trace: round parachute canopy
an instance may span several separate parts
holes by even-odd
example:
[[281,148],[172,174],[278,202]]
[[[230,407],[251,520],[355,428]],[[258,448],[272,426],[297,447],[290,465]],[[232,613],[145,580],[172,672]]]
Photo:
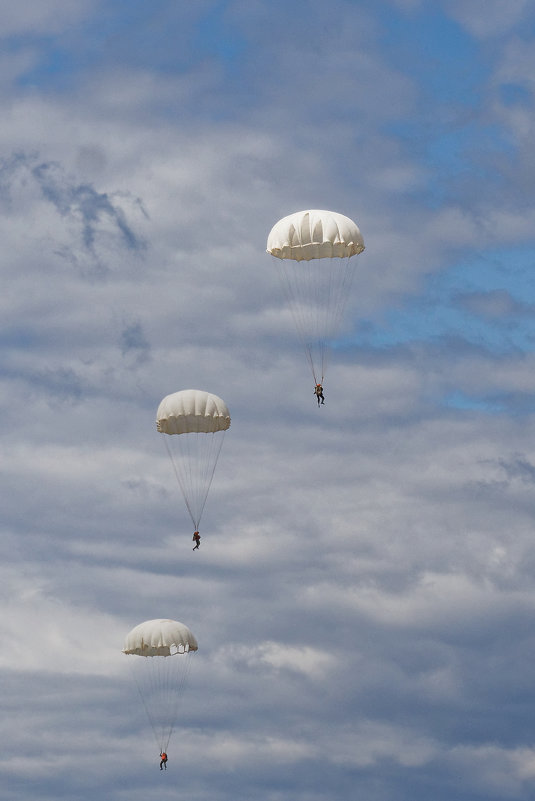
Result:
[[267,252],[274,257],[283,289],[316,384],[323,383],[329,345],[339,334],[355,271],[353,256],[360,254],[365,248],[362,235],[356,223],[344,215],[326,210],[306,210],[286,216],[273,226],[267,241]]
[[288,215],[275,224],[268,237],[267,252],[280,259],[290,259],[298,261],[335,257],[346,258],[361,253],[365,248],[363,238],[357,225],[349,218],[339,213],[323,210],[307,210]]
[[198,650],[198,645],[195,637],[188,627],[177,621],[169,619],[157,619],[144,622],[133,628],[126,636],[122,653],[135,656],[129,662],[133,679],[137,687],[160,752],[167,751],[169,742],[178,720],[180,705],[186,680],[190,669],[192,654]]
[[124,646],[123,653],[149,657],[154,656],[166,656],[185,653],[198,650],[197,641],[189,628],[180,622],[168,619],[154,619],[142,623],[133,628],[126,637]]
[[156,423],[158,432],[166,435],[164,441],[180,488],[195,529],[199,529],[200,522],[219,457],[225,432],[230,427],[230,413],[224,401],[216,395],[204,391],[188,389],[165,396],[158,407]]
[[169,434],[202,433],[212,433],[228,429],[230,425],[230,414],[224,401],[216,395],[200,390],[183,390],[166,396],[160,403],[157,413],[157,428],[159,432]]

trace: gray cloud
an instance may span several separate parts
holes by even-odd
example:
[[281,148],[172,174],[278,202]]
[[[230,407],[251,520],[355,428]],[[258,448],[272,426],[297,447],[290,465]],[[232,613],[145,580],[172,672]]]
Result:
[[120,234],[125,245],[130,249],[135,250],[141,248],[142,244],[127,224],[124,214],[120,208],[114,205],[107,193],[98,193],[92,186],[83,184],[71,185],[67,183],[65,175],[58,164],[50,163],[41,163],[32,168],[32,173],[41,189],[45,198],[51,202],[62,216],[71,216],[80,220],[81,224],[83,245],[89,251],[93,252],[98,222],[108,219]]
[[521,318],[531,313],[532,309],[531,305],[516,301],[510,293],[505,290],[494,290],[492,291],[483,293],[479,292],[467,293],[457,297],[458,302],[469,311],[482,317],[498,320],[500,319],[507,318],[517,321]]
[[146,338],[141,322],[134,322],[126,325],[121,333],[121,351],[124,357],[129,354],[135,354],[136,362],[144,361],[149,358],[150,352],[150,344]]

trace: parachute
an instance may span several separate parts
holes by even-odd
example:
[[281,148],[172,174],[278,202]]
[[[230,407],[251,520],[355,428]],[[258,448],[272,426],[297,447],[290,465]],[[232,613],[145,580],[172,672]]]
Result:
[[230,427],[230,414],[224,401],[216,395],[201,390],[184,390],[165,396],[158,407],[156,425],[159,432],[165,434],[164,440],[179,485],[196,532],[199,528],[200,522],[221,449],[225,431]]
[[282,219],[272,228],[267,241],[267,252],[276,258],[281,282],[311,369],[315,384],[322,384],[326,367],[327,348],[330,340],[339,333],[348,296],[354,276],[354,261],[351,257],[362,252],[365,246],[360,230],[352,220],[342,214],[323,210],[307,210],[292,214]]
[[178,717],[180,701],[191,663],[191,655],[198,650],[198,643],[189,628],[180,622],[168,619],[157,619],[144,622],[133,628],[125,638],[123,653],[135,657],[130,662],[132,673],[161,753],[166,751]]

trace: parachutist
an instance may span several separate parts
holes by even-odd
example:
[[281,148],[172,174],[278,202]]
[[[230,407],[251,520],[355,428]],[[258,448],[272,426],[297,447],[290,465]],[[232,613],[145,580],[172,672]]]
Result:
[[272,228],[268,236],[266,249],[277,266],[277,273],[290,309],[315,382],[318,375],[323,380],[327,362],[326,358],[340,331],[355,269],[355,257],[365,249],[362,234],[354,221],[345,215],[323,209],[310,209],[295,212],[279,220]]
[[222,445],[224,435],[230,424],[230,413],[224,401],[216,395],[200,390],[183,390],[165,396],[157,409],[157,430],[164,435],[163,439],[179,486],[182,493],[195,531],[199,528],[202,515]]
[[320,401],[323,405],[325,401],[323,393],[323,388],[322,386],[319,382],[315,387],[314,394],[317,396],[318,408],[320,404]]
[[178,621],[167,618],[158,618],[138,624],[126,635],[122,652],[128,657],[133,678],[154,733],[156,742],[160,749],[161,767],[164,768],[167,757],[165,751],[178,721],[178,701],[182,695],[192,656],[198,649],[197,639],[186,625]]
[[160,764],[160,769],[161,771],[164,767],[166,771],[167,760],[167,756],[166,752],[161,752],[160,755],[161,759]]
[[191,540],[196,542],[196,544],[192,550],[194,550],[199,549],[201,537],[198,531],[195,531]]

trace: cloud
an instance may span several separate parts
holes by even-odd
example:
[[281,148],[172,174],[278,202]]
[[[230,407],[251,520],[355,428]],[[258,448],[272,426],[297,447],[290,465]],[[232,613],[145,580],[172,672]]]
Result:
[[116,228],[120,234],[125,245],[132,250],[139,249],[141,243],[130,228],[120,207],[116,207],[105,193],[98,193],[90,185],[70,185],[66,183],[65,178],[58,164],[42,163],[33,167],[32,172],[45,198],[53,204],[61,216],[66,217],[71,216],[81,221],[82,237],[83,245],[88,251],[93,252],[97,225],[109,222],[112,228]]
[[95,3],[90,0],[81,0],[81,2],[74,2],[70,0],[54,0],[44,5],[35,0],[31,0],[23,6],[14,5],[8,2],[1,2],[1,9],[3,22],[2,29],[2,38],[17,36],[42,36],[59,34],[67,27],[79,24],[86,20],[96,7]]
[[[153,9],[54,5],[28,21],[23,11],[11,11],[5,29],[42,38],[19,47],[1,86],[4,113],[0,142],[0,244],[3,265],[1,374],[3,519],[0,537],[4,707],[0,772],[8,801],[68,798],[144,799],[152,793],[174,798],[177,785],[192,799],[334,801],[359,795],[367,801],[526,798],[532,786],[530,654],[533,648],[533,378],[530,323],[533,214],[529,202],[530,82],[515,26],[525,20],[526,7],[517,3],[506,21],[490,3],[484,20],[475,20],[473,3],[446,12],[465,29],[464,69],[477,96],[437,65],[436,95],[429,91],[429,63],[419,38],[423,23],[440,40],[445,19],[422,3],[373,4],[298,2],[290,20],[282,6],[240,1],[183,8],[164,1]],[[325,383],[326,405],[317,409],[308,368],[265,247],[268,230],[283,214],[317,205],[354,216],[365,238],[342,335],[331,352]],[[174,735],[167,776],[160,776],[153,735],[121,654],[124,634],[142,620],[168,616],[190,625],[200,643]],[[190,521],[154,420],[160,398],[186,386],[204,388],[225,398],[232,417],[202,521],[202,548],[193,554]],[[60,32],[73,69],[47,72]],[[452,134],[462,168],[457,173],[436,145]]]
[[150,352],[150,344],[146,338],[144,333],[142,324],[139,322],[135,322],[126,325],[121,334],[121,340],[122,346],[121,351],[124,356],[130,353],[135,354],[137,362],[146,360],[149,356]]
[[494,291],[484,293],[474,292],[461,295],[457,298],[460,304],[471,312],[483,317],[498,320],[502,318],[515,319],[530,313],[530,305],[516,301],[509,292],[502,290],[492,290]]
[[[33,264],[37,261],[37,247],[45,245],[46,250],[39,253],[39,257],[51,263],[58,256],[81,271],[87,270],[94,276],[103,274],[109,269],[102,255],[106,249],[108,254],[114,250],[128,252],[134,256],[143,254],[145,249],[143,237],[136,234],[130,225],[122,206],[125,205],[130,213],[139,214],[140,205],[128,196],[121,198],[98,192],[89,184],[78,184],[70,178],[59,164],[42,162],[34,154],[18,153],[4,160],[1,166],[0,185],[4,207],[11,221],[19,219],[28,212],[35,214],[36,219],[30,236],[26,238],[27,251],[31,251]],[[52,243],[49,232],[52,226],[57,231]],[[15,233],[12,223],[8,229],[10,238]],[[13,260],[17,264],[18,252]]]
[[447,4],[447,11],[455,17],[470,33],[479,38],[485,39],[503,35],[504,31],[510,31],[530,18],[530,4],[525,0],[514,0],[507,9],[507,14],[499,0],[486,0],[483,13],[482,5],[475,0],[470,0],[466,2],[456,2],[452,5]]

